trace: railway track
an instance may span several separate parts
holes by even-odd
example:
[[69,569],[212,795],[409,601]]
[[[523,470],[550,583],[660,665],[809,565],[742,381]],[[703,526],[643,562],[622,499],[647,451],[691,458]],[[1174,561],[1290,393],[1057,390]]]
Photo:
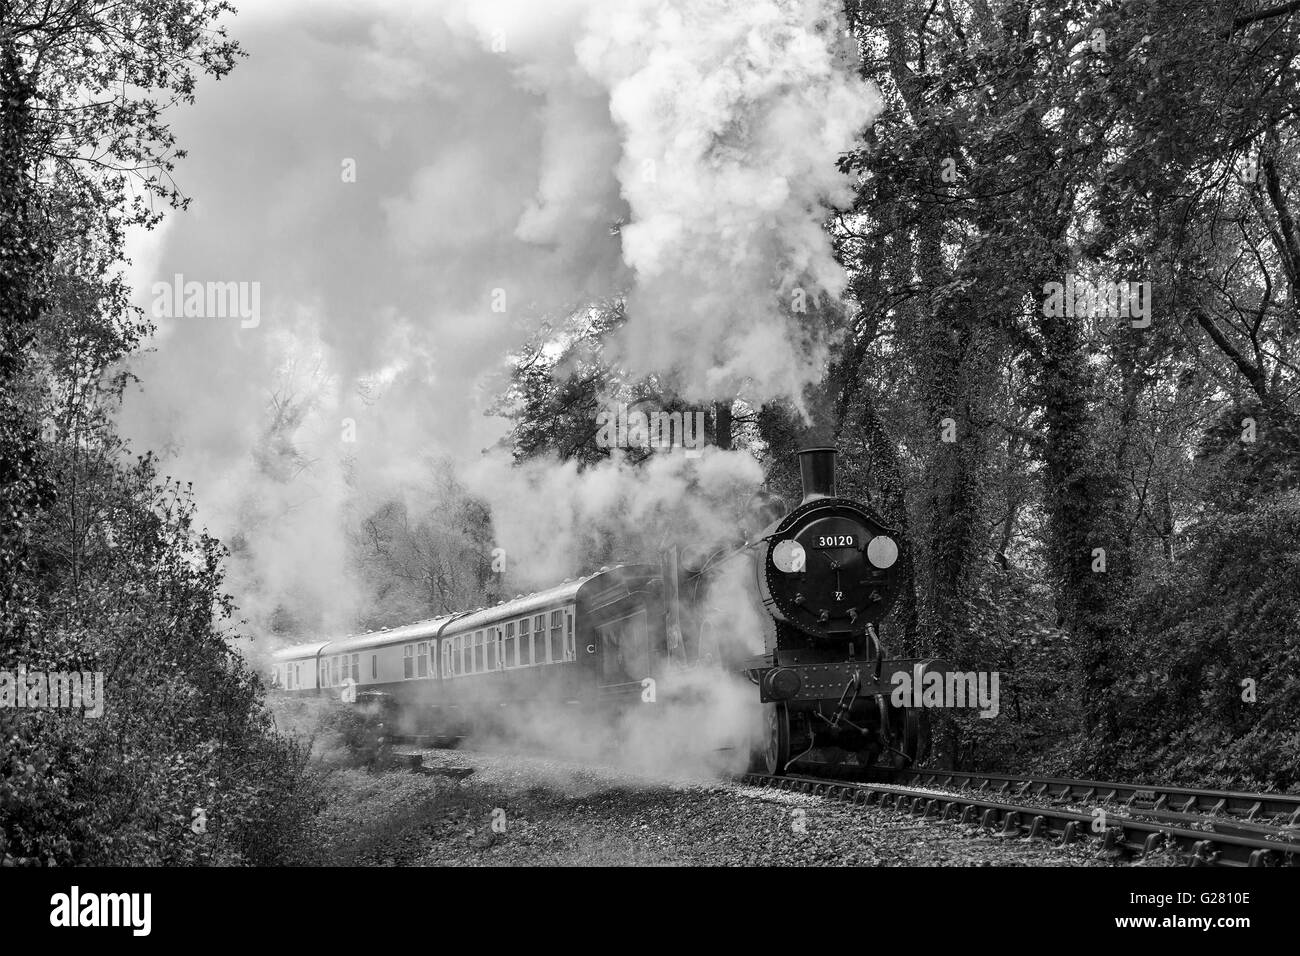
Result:
[[1085,803],[1114,806],[1132,814],[1167,814],[1192,817],[1228,818],[1252,822],[1269,822],[1275,825],[1300,827],[1300,794],[1257,793],[1148,785],[1139,785],[1065,778],[1038,778],[999,774],[928,770],[904,771],[897,779],[923,787],[967,790],[1062,803]]
[[[1064,843],[1091,840],[1107,855],[1143,855],[1170,849],[1185,855],[1193,865],[1240,866],[1300,865],[1300,830],[1292,824],[1300,807],[1300,798],[1281,794],[1249,794],[1187,788],[1147,787],[1089,781],[936,771],[911,771],[903,776],[912,783],[878,783],[796,775],[741,774],[737,779],[742,783],[897,809],[920,819],[977,826],[1008,838],[1019,837]],[[1065,805],[1098,804],[1088,813]]]
[[[897,774],[890,783],[797,774],[781,776],[750,772],[734,778],[747,784],[806,793],[903,811],[919,819],[978,826],[1001,835],[1059,842],[1095,841],[1104,854],[1141,856],[1161,850],[1175,850],[1195,865],[1228,866],[1300,865],[1300,795],[1234,791],[988,773],[914,769]],[[394,737],[394,744],[430,746],[431,737]],[[414,754],[398,754],[399,763],[420,763]]]

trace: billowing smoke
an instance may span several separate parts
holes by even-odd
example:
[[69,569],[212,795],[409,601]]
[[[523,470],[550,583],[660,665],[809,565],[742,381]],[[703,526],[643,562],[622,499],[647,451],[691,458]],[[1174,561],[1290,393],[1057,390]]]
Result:
[[[490,505],[509,580],[532,590],[556,583],[559,578],[592,572],[593,568],[582,563],[587,555],[600,554],[608,541],[616,542],[618,551],[608,559],[654,561],[663,548],[677,542],[716,550],[736,543],[743,507],[762,477],[760,466],[749,455],[706,448],[697,460],[680,453],[654,455],[641,466],[632,466],[617,454],[606,464],[580,471],[575,463],[536,459],[511,469],[496,456],[489,456],[470,469],[471,480]],[[523,502],[534,502],[538,507],[520,507]]]
[[189,154],[177,172],[194,205],[138,246],[131,273],[141,306],[152,309],[154,282],[260,282],[261,312],[255,323],[220,317],[157,318],[156,350],[135,364],[143,384],[123,411],[123,431],[139,445],[166,450],[173,473],[191,479],[211,530],[235,546],[231,585],[257,631],[287,607],[303,631],[349,631],[368,610],[349,560],[349,532],[382,501],[419,499],[437,462],[450,460],[490,505],[496,543],[506,548],[519,586],[538,586],[579,571],[583,541],[611,513],[617,528],[724,535],[714,505],[760,477],[753,463],[736,452],[653,463],[637,476],[618,460],[579,476],[571,466],[543,464],[512,472],[506,456],[479,457],[505,430],[485,413],[504,386],[510,354],[540,329],[596,296],[625,295],[628,321],[611,347],[629,372],[672,374],[688,400],[793,396],[820,374],[821,344],[798,307],[838,293],[843,282],[822,227],[826,204],[846,201],[849,184],[834,165],[878,109],[879,96],[843,66],[844,35],[834,0],[556,0],[450,0],[328,5],[258,0],[232,26],[252,56],[174,121]]
[[663,678],[654,697],[607,710],[601,722],[575,718],[574,708],[558,702],[533,702],[513,707],[494,726],[477,728],[466,741],[475,749],[501,749],[511,752],[542,752],[617,767],[661,778],[698,779],[747,770],[762,722],[762,710],[753,686],[736,674],[711,666],[681,670]]
[[[804,385],[820,377],[821,349],[798,318],[813,296],[838,293],[844,281],[821,228],[825,204],[849,201],[848,183],[830,160],[847,149],[879,108],[879,98],[837,62],[844,41],[833,4],[820,0],[777,2],[729,0],[598,2],[573,4],[573,22],[551,20],[550,5],[491,0],[472,4],[469,15],[483,41],[507,46],[522,21],[519,74],[546,94],[549,118],[565,131],[549,128],[541,155],[539,206],[530,208],[516,232],[537,241],[555,241],[593,206],[592,185],[613,174],[629,212],[621,233],[621,257],[632,273],[629,313],[620,355],[635,373],[678,372],[686,399],[708,399],[745,392],[761,397],[799,396]],[[583,128],[593,113],[571,106],[592,94],[603,106],[599,129]],[[587,177],[592,158],[609,159],[609,142],[617,143],[614,166]]]

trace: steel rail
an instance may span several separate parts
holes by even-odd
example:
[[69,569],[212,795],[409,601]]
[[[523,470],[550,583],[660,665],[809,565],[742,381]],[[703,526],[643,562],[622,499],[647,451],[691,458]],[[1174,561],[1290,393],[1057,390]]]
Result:
[[1022,798],[1030,796],[1059,802],[1106,803],[1120,804],[1128,809],[1214,816],[1232,816],[1251,822],[1284,818],[1287,825],[1300,827],[1300,795],[1280,793],[1259,793],[1044,777],[1027,777],[990,773],[936,770],[908,770],[898,775],[895,779],[925,787],[970,789]]
[[1005,803],[975,792],[942,793],[901,785],[820,778],[798,775],[776,776],[750,772],[735,778],[745,784],[801,792],[854,803],[899,809],[924,820],[949,821],[998,832],[1000,836],[1050,840],[1065,844],[1086,840],[1099,840],[1102,853],[1143,855],[1169,848],[1187,855],[1192,865],[1237,866],[1300,865],[1300,841],[1288,841],[1282,828],[1268,828],[1267,833],[1276,837],[1217,831],[1205,831],[1110,814],[1094,833],[1098,817],[1056,807],[1037,807]]

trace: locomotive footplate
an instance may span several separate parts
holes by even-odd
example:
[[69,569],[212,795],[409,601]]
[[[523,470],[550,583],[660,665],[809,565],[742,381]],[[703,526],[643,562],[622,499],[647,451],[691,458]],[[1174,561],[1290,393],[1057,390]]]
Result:
[[942,675],[952,668],[947,662],[935,658],[891,659],[880,661],[847,661],[819,663],[771,665],[770,658],[763,657],[761,666],[750,666],[746,668],[760,688],[762,703],[778,702],[795,703],[808,701],[841,700],[852,684],[853,697],[860,699],[883,695],[888,699],[904,681],[895,675],[906,675],[908,687],[919,684],[928,673]]

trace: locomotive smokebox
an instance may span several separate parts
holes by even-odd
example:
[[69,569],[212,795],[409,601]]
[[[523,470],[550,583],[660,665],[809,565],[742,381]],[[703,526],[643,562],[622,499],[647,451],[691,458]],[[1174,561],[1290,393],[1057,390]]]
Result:
[[799,451],[800,466],[803,495],[801,505],[817,499],[835,497],[835,462],[837,453],[835,447],[811,447]]

